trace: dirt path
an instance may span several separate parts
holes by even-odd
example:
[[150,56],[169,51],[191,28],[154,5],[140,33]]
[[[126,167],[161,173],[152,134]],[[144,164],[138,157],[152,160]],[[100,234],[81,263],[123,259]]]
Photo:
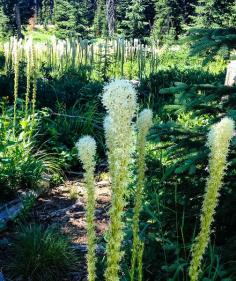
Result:
[[[85,217],[86,195],[86,189],[83,180],[80,179],[66,180],[63,184],[54,188],[38,198],[36,203],[29,216],[29,222],[35,222],[47,226],[56,225],[64,235],[68,235],[71,239],[73,248],[77,251],[81,258],[81,261],[77,272],[73,272],[67,281],[82,281],[86,280],[86,265],[84,260],[84,256],[86,251],[86,222]],[[108,180],[102,180],[96,179],[96,229],[98,241],[102,236],[108,225],[108,212],[111,196],[110,186]]]
[[[45,196],[41,197],[37,200],[37,204],[34,208],[33,215],[38,222],[49,225],[56,224],[59,226],[63,233],[67,234],[71,237],[74,244],[86,244],[86,226],[85,217],[86,195],[86,190],[84,184],[81,180],[73,180],[71,181],[67,181],[62,185],[53,189]],[[108,181],[100,181],[96,183],[96,225],[97,235],[101,236],[106,228],[108,221],[108,210],[110,202],[110,190]],[[70,194],[71,190],[77,193],[78,198],[75,200],[70,199]]]

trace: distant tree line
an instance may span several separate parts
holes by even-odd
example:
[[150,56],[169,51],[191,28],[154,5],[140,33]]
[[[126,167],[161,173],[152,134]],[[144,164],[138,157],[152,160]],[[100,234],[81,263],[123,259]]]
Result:
[[46,29],[50,24],[55,26],[57,33],[59,37],[68,37],[66,36],[91,38],[94,37],[104,37],[116,35],[122,35],[129,38],[146,38],[151,37],[160,43],[170,39],[177,39],[183,34],[188,32],[189,27],[194,28],[230,28],[236,26],[236,4],[235,0],[0,0],[0,33],[5,36],[7,34],[17,34],[19,38],[23,35],[21,28],[31,23],[32,25],[37,24],[44,25]]

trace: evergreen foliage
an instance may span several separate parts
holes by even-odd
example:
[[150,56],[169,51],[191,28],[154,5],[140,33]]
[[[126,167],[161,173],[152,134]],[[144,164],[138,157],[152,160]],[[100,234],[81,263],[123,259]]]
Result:
[[194,8],[193,6],[196,0],[187,1],[175,0],[160,0],[155,2],[155,8],[156,13],[155,17],[155,21],[152,33],[154,39],[159,41],[160,43],[164,41],[169,36],[173,39],[178,39],[179,35],[184,32],[184,26],[191,23],[191,17],[194,13]]
[[207,61],[208,60],[217,55],[219,55],[225,58],[229,59],[231,50],[236,49],[236,28],[232,27],[233,28],[214,28],[210,29],[206,28],[199,28],[190,30],[189,36],[188,37],[188,41],[191,42],[192,46],[191,54],[193,55],[200,54],[205,56]]
[[87,33],[87,17],[86,19],[87,12],[86,1],[81,0],[83,1],[78,2],[71,0],[56,0],[54,3],[54,21],[56,26],[57,34],[58,36],[62,38],[71,37],[84,37]]
[[144,37],[146,32],[147,32],[146,25],[147,27],[148,23],[146,20],[144,12],[146,7],[146,5],[145,0],[131,0],[131,4],[127,7],[127,11],[126,16],[124,22],[126,26],[125,33],[127,37],[136,38],[142,38]]
[[94,36],[97,37],[104,37],[108,35],[107,28],[106,16],[105,5],[105,1],[103,0],[98,0],[97,3],[95,14],[94,18],[93,27]]
[[236,5],[235,1],[231,0],[220,0],[222,1],[210,0],[211,1],[200,0],[196,6],[195,13],[192,24],[187,41],[192,45],[192,49],[191,54],[195,55],[198,53],[202,55],[206,56],[206,60],[211,59],[217,55],[223,56],[224,58],[229,59],[231,51],[236,48],[236,31],[235,27],[236,19]]
[[208,28],[225,27],[223,28],[230,26],[231,24],[230,25],[231,19],[236,15],[233,15],[233,10],[235,6],[236,5],[234,0],[198,0],[195,6],[195,16],[193,17],[194,21],[194,27]]
[[9,32],[8,28],[7,28],[9,25],[9,19],[5,14],[3,8],[4,7],[0,7],[0,38],[6,36]]
[[33,1],[23,0],[0,0],[0,4],[1,26],[0,28],[6,32],[10,34],[15,34],[17,29],[16,7],[16,5],[19,9],[20,19],[22,25],[27,24],[29,20],[29,18],[33,16],[34,13],[33,8]]
[[52,23],[52,12],[51,1],[49,0],[42,0],[42,4],[40,14],[40,19],[41,23],[45,26],[46,29],[48,27],[46,26],[50,23]]
[[[19,0],[21,1],[0,0],[1,28],[1,33],[6,35],[6,31],[12,34],[16,33],[17,29],[16,15],[14,9],[16,2],[19,6],[21,24],[25,28],[30,18],[34,16],[36,23],[42,25],[47,29],[48,24],[56,25],[57,35],[63,39],[67,36],[80,37],[105,37],[112,33],[112,35],[124,35],[128,38],[137,38],[142,39],[147,37],[151,34],[153,39],[160,44],[178,39],[187,32],[190,28],[193,29],[193,33],[206,29],[206,33],[211,29],[221,29],[217,31],[220,35],[221,30],[230,28],[234,28],[236,20],[236,4],[234,0],[212,0],[208,1],[204,0],[153,0],[149,1],[145,0],[118,0],[114,2],[110,0],[37,0]],[[208,37],[213,36],[209,32]]]

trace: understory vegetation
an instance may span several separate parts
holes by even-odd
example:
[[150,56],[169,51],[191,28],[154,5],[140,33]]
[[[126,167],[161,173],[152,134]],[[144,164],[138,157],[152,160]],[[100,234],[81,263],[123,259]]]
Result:
[[[2,273],[6,281],[96,280],[119,281],[236,281],[236,216],[235,212],[236,196],[236,82],[235,58],[236,46],[236,7],[234,1],[135,1],[72,1],[68,0],[48,1],[0,1],[0,237],[0,281]],[[53,203],[59,210],[53,214],[57,223],[49,217],[46,194],[56,193],[72,177],[85,189],[85,201],[80,200],[80,190],[73,184],[70,188],[67,203],[76,210],[75,223],[69,218],[70,212],[63,196],[58,195],[58,201]],[[104,218],[99,222],[97,178],[107,185],[111,193],[109,201],[102,208]],[[85,250],[75,238],[70,237],[68,229],[62,223],[60,212],[64,212],[68,225],[86,232]],[[38,205],[43,209],[43,224],[39,218]],[[80,222],[84,214],[86,225]],[[14,203],[20,211],[16,214]]]

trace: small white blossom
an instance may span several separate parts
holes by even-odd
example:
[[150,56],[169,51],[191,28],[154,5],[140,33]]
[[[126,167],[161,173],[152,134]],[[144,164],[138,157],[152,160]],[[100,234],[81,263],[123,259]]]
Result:
[[76,146],[78,150],[78,155],[80,159],[83,163],[86,163],[94,158],[96,153],[96,143],[94,139],[92,137],[88,136],[85,136],[81,138],[80,139],[76,144]]
[[117,118],[122,118],[125,120],[131,120],[135,113],[137,108],[137,95],[135,90],[131,83],[126,80],[114,80],[107,84],[104,89],[104,93],[102,99],[103,104],[107,110],[109,114],[114,120]]
[[142,132],[147,133],[150,128],[152,125],[153,114],[152,110],[148,109],[143,109],[145,110],[142,110],[137,119],[137,127],[139,131],[144,131]]
[[234,129],[235,125],[233,120],[227,117],[225,117],[219,122],[213,126],[208,135],[208,142],[207,144],[208,146],[213,148],[213,150],[216,145],[221,146],[222,143],[229,142],[234,133]]

